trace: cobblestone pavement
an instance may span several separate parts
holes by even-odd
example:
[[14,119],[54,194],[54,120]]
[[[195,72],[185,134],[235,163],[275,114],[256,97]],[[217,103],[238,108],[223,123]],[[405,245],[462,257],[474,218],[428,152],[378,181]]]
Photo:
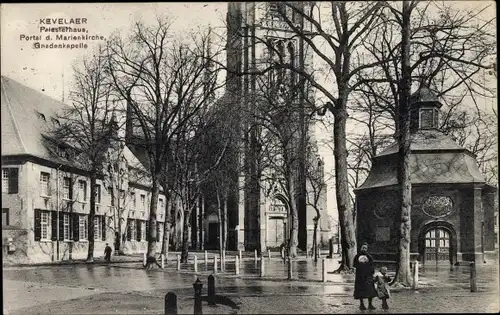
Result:
[[[206,294],[207,276],[214,267],[209,264],[200,263],[197,276],[193,273],[192,266],[184,265],[181,272],[176,271],[175,262],[168,263],[166,269],[143,270],[136,257],[136,262],[89,265],[68,265],[3,268],[4,314],[163,314],[164,295],[170,291],[177,293],[179,313],[193,314],[193,291],[192,284],[198,276],[204,284],[202,294]],[[210,307],[204,303],[204,314],[247,314],[268,313],[287,314],[310,313],[360,313],[357,302],[352,299],[352,275],[336,275],[329,273],[327,283],[319,282],[321,274],[313,263],[296,263],[295,281],[287,281],[285,267],[278,259],[265,261],[267,267],[264,280],[257,276],[260,267],[249,257],[244,263],[242,276],[234,276],[234,267],[227,266],[226,273],[216,274],[216,294],[227,296],[239,305],[240,309],[234,310],[226,306]],[[421,269],[421,286],[418,291],[406,290],[394,290],[389,302],[391,309],[387,311],[380,310],[380,301],[375,301],[376,310],[364,313],[429,313],[498,312],[498,266],[494,264],[477,265],[478,292],[470,293],[468,266],[454,267],[453,271],[446,267],[425,267]],[[334,270],[335,260],[330,260],[327,270]]]

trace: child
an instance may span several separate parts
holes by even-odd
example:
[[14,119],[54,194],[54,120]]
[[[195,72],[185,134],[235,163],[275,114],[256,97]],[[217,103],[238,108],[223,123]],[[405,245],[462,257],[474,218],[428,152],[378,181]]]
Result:
[[387,267],[384,266],[380,268],[380,272],[376,273],[375,276],[375,282],[377,286],[377,294],[378,298],[382,300],[382,308],[384,309],[388,309],[389,307],[387,303],[387,299],[391,298],[390,297],[389,285],[388,284],[391,280],[391,279],[387,274]]

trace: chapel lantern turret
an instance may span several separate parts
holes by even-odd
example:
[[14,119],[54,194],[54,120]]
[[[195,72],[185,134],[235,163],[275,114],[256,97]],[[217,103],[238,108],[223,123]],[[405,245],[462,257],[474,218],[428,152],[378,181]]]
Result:
[[439,119],[439,112],[442,105],[435,94],[426,87],[422,87],[413,94],[410,99],[411,105],[411,117],[410,128],[412,132],[419,130],[438,129]]

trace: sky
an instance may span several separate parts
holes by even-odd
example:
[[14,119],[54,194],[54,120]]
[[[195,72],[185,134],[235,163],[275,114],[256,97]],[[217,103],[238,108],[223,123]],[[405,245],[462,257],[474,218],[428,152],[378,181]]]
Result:
[[[87,49],[33,49],[33,44],[37,42],[44,43],[47,35],[54,37],[56,33],[41,33],[39,27],[43,26],[47,28],[51,26],[46,24],[46,19],[63,18],[67,19],[74,18],[87,19],[87,24],[73,25],[77,27],[85,27],[87,31],[86,35],[93,36],[97,35],[107,38],[116,30],[127,31],[135,20],[153,21],[158,14],[170,16],[176,19],[173,25],[174,30],[181,32],[191,28],[210,25],[214,28],[223,31],[225,18],[227,10],[227,3],[219,2],[203,3],[85,3],[63,4],[56,3],[40,4],[36,3],[14,4],[1,4],[1,75],[9,77],[33,88],[47,95],[60,100],[67,97],[70,87],[69,83],[72,71],[72,65],[80,59],[84,54],[88,54],[100,41],[86,41]],[[329,146],[322,146],[318,149],[325,161],[325,171],[330,173],[333,169],[333,154]],[[330,181],[328,195],[328,212],[336,217],[334,190]],[[455,6],[465,9],[480,3],[472,1],[453,2]],[[326,133],[324,129],[318,129],[316,133],[318,140],[330,139],[330,134]],[[492,18],[496,14],[494,9],[484,13]],[[42,36],[42,40],[32,39],[33,36]],[[485,5],[485,0],[480,2]]]

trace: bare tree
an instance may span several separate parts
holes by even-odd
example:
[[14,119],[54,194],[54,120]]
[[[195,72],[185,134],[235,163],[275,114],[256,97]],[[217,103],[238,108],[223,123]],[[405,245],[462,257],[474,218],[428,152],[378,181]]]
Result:
[[[449,5],[438,2],[403,1],[402,3],[385,3],[380,15],[383,22],[376,29],[376,35],[363,41],[364,47],[378,64],[361,74],[358,86],[377,99],[382,106],[389,110],[394,118],[395,136],[399,146],[398,180],[400,187],[400,236],[397,281],[404,285],[409,285],[410,281],[409,247],[411,224],[411,186],[409,170],[409,148],[411,139],[409,132],[410,93],[413,85],[418,87],[427,86],[436,92],[439,97],[446,97],[457,91],[466,90],[477,107],[476,96],[486,94],[489,90],[476,79],[481,69],[491,69],[491,57],[495,52],[494,40],[490,33],[491,21],[478,21],[477,17],[481,10],[473,10],[465,12],[458,12]],[[429,8],[434,8],[433,14]]]
[[321,206],[327,187],[324,175],[323,167],[324,163],[319,155],[313,156],[311,151],[309,151],[306,167],[306,177],[308,181],[309,190],[307,194],[307,203],[315,209],[316,215],[313,219],[314,224],[313,239],[313,246],[312,248],[315,262],[317,262],[318,254],[318,246],[317,242],[318,234],[318,227],[321,217],[321,212],[325,210]]
[[[369,30],[378,20],[377,12],[382,4],[378,2],[351,3],[343,2],[332,2],[328,4],[318,4],[327,8],[329,14],[328,18],[333,25],[333,29],[326,28],[324,23],[320,22],[322,17],[312,12],[317,12],[314,6],[309,14],[300,7],[290,3],[286,3],[286,8],[299,18],[300,23],[296,24],[292,18],[286,14],[286,10],[280,12],[281,17],[297,37],[301,39],[317,58],[324,63],[327,70],[325,72],[333,74],[337,96],[332,91],[307,69],[289,66],[285,66],[296,73],[328,100],[318,113],[323,116],[328,109],[334,116],[334,128],[333,133],[334,143],[335,175],[336,197],[341,230],[342,248],[342,263],[337,271],[350,270],[353,265],[353,260],[357,249],[352,205],[349,194],[346,136],[347,106],[351,92],[356,87],[356,83],[352,81],[359,72],[378,63],[361,63],[357,53],[358,47]],[[327,48],[327,52],[321,47],[323,42]]]
[[130,210],[130,203],[135,197],[130,182],[140,182],[147,179],[146,169],[137,161],[128,161],[125,155],[126,146],[122,139],[113,139],[110,149],[108,150],[103,169],[104,181],[104,186],[108,188],[111,198],[112,222],[110,222],[108,227],[114,232],[114,239],[115,251],[119,254],[124,254],[126,238],[126,225]]
[[[305,94],[304,80],[298,80],[294,73],[283,69],[278,69],[255,78],[260,89],[256,96],[256,107],[246,114],[253,116],[254,124],[249,128],[257,130],[259,155],[258,164],[258,170],[259,178],[265,182],[274,181],[279,185],[286,199],[291,223],[290,230],[290,237],[288,241],[288,254],[292,257],[296,257],[298,241],[298,216],[297,199],[299,184],[299,161],[301,157],[302,126],[308,122],[300,118],[300,113],[304,109],[299,100],[299,95]],[[281,60],[284,47],[274,47],[270,54],[270,59],[275,52]]]
[[160,180],[164,174],[167,158],[167,149],[174,138],[184,137],[183,132],[191,132],[184,127],[193,123],[193,120],[200,109],[205,107],[210,94],[202,92],[207,83],[212,91],[221,86],[217,84],[218,69],[212,70],[209,77],[202,75],[209,66],[209,60],[214,59],[217,52],[210,56],[205,56],[209,33],[200,31],[183,38],[174,34],[170,29],[171,23],[167,18],[158,18],[154,27],[139,22],[135,24],[131,35],[126,39],[116,36],[110,40],[108,48],[110,59],[110,71],[116,91],[125,100],[129,110],[133,115],[133,125],[140,134],[135,138],[135,145],[145,150],[148,170],[152,183],[152,199],[150,205],[148,251],[149,263],[144,267],[151,268],[155,260],[157,233],[157,207],[160,188]]
[[106,68],[107,60],[104,47],[99,46],[92,56],[85,56],[80,64],[73,67],[74,75],[74,85],[71,91],[70,98],[73,104],[56,116],[57,123],[51,131],[44,136],[49,142],[64,143],[76,149],[78,153],[75,157],[83,169],[87,170],[90,178],[90,210],[88,220],[88,247],[87,262],[93,262],[94,248],[94,221],[96,209],[96,181],[98,174],[102,173],[107,151],[113,138],[116,134],[118,126],[114,114],[114,105],[112,101],[111,84]]

